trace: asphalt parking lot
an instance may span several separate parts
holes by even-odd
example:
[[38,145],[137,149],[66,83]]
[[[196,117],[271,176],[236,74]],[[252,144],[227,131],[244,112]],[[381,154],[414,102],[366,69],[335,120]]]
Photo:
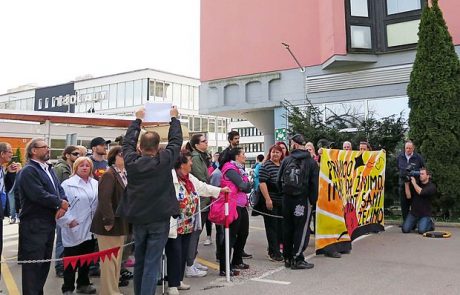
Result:
[[[214,245],[206,246],[200,245],[199,250],[200,261],[210,267],[208,275],[202,278],[185,279],[186,283],[192,285],[192,290],[180,292],[185,295],[200,294],[265,294],[379,294],[460,294],[460,258],[458,252],[460,241],[460,228],[436,228],[440,230],[446,230],[452,233],[452,238],[441,239],[425,238],[415,233],[409,234],[402,234],[398,225],[388,226],[385,232],[363,236],[353,243],[353,251],[349,254],[337,259],[314,255],[314,235],[305,254],[316,266],[311,270],[295,270],[285,269],[282,263],[269,261],[266,254],[266,241],[262,217],[251,218],[250,234],[245,251],[254,254],[254,258],[246,261],[251,267],[229,283],[218,275],[214,252]],[[5,280],[5,268],[3,264],[2,279],[0,286],[4,294],[19,294],[21,285],[20,268],[17,264],[8,264],[8,271],[12,277]],[[3,255],[7,257],[15,257],[17,249],[17,225],[4,225],[4,239],[5,243]],[[60,294],[61,279],[56,278],[52,267],[47,283],[45,294]],[[132,283],[127,287],[121,289],[125,295],[133,294]],[[93,283],[98,287],[98,279],[93,279]],[[160,286],[156,294],[162,294]],[[16,284],[16,291],[10,285]]]

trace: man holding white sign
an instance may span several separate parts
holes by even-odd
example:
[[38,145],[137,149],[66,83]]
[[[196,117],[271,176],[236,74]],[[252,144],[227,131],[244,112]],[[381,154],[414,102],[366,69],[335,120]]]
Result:
[[[139,142],[140,156],[136,150],[142,122],[146,116],[145,108],[142,108],[136,112],[136,119],[131,124],[127,131],[123,141],[123,153],[128,181],[125,198],[123,198],[117,211],[120,216],[126,217],[127,221],[133,224],[135,246],[134,290],[136,295],[147,294],[155,294],[156,284],[160,267],[161,257],[168,238],[171,216],[176,216],[180,214],[171,172],[178,157],[183,140],[181,125],[178,119],[178,112],[177,107],[169,108],[169,114],[171,119],[168,137],[168,144],[164,150],[159,150],[160,137],[158,133],[153,131],[149,131],[141,135]],[[158,122],[157,118],[151,119]]]

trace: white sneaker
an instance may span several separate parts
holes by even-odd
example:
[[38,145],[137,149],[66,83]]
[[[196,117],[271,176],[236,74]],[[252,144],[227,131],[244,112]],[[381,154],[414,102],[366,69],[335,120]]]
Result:
[[180,284],[180,286],[176,288],[179,290],[188,290],[192,287],[191,286],[186,284],[181,281]]
[[207,237],[204,243],[204,246],[208,246],[212,244],[212,240],[210,236],[207,236]]
[[207,272],[205,271],[200,270],[195,267],[195,265],[191,265],[193,266],[186,266],[185,271],[185,276],[188,277],[203,277],[207,275]]
[[179,295],[179,292],[177,287],[168,287],[167,292],[168,295]]
[[195,259],[194,263],[194,267],[199,270],[204,271],[208,271],[208,267],[204,265],[203,265],[197,261]]

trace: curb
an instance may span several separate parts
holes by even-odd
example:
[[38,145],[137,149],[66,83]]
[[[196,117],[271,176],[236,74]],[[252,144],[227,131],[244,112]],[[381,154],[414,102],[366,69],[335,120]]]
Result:
[[[435,221],[435,226],[438,227],[456,228],[460,228],[460,223],[458,222],[445,222]],[[399,225],[403,222],[400,220],[385,220],[385,225]]]

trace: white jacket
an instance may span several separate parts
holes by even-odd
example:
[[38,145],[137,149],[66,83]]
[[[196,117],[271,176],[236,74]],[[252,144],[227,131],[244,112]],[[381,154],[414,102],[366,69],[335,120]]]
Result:
[[[94,214],[96,210],[98,202],[98,182],[94,179],[90,177],[89,184],[92,189],[90,194],[82,186],[83,180],[78,175],[74,175],[63,182],[62,185],[70,205],[68,210],[63,217],[57,220],[57,224],[61,227],[62,237],[62,242],[64,247],[73,247],[93,238],[90,229]],[[76,218],[78,225],[72,228],[69,228],[69,224]]]
[[[221,188],[213,186],[199,180],[191,174],[189,174],[189,180],[193,183],[195,190],[198,195],[202,197],[209,196],[215,198],[219,196]],[[177,238],[177,230],[178,220],[171,217],[170,222],[170,227],[169,238]],[[173,168],[172,173],[173,181],[176,194],[176,198],[180,191],[181,184],[178,179],[176,171]],[[201,214],[199,198],[198,197],[198,202],[196,214],[197,222],[199,228],[197,229],[200,230],[201,228]]]

